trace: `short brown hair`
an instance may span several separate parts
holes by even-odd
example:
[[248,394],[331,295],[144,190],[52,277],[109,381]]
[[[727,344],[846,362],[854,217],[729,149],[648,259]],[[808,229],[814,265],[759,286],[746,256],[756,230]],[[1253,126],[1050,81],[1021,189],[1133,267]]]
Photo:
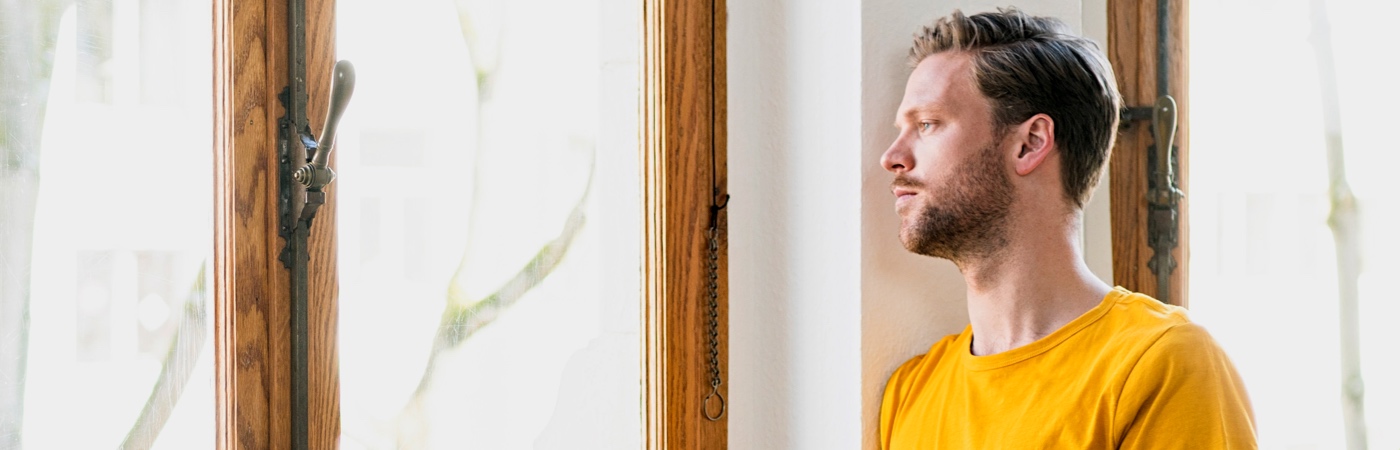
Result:
[[1055,138],[1062,156],[1062,183],[1066,195],[1073,205],[1082,208],[1099,178],[1115,138],[1121,101],[1111,67],[1094,42],[1072,34],[1064,23],[1054,18],[1031,16],[1013,8],[967,16],[957,10],[916,34],[910,53],[910,65],[915,66],[932,54],[950,51],[969,53],[973,62],[973,77],[981,93],[990,99],[996,124],[1000,129],[1023,122],[1036,114],[1045,113],[1055,121]]

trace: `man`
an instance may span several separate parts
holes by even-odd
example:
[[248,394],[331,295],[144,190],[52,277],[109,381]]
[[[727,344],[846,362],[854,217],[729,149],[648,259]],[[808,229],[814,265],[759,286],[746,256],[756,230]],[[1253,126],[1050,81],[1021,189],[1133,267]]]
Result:
[[1256,448],[1251,407],[1239,377],[1225,354],[1201,327],[1190,322],[1184,310],[1100,281],[1089,271],[1081,256],[1082,208],[1096,184],[1114,140],[1120,100],[1110,66],[1093,42],[1071,35],[1064,23],[1011,10],[966,16],[956,11],[918,34],[911,50],[912,70],[896,120],[899,135],[880,160],[894,176],[895,209],[901,218],[900,239],[909,251],[953,261],[965,277],[970,325],[960,334],[947,336],[897,369],[886,385],[881,411],[879,438],[883,449],[1160,448]]

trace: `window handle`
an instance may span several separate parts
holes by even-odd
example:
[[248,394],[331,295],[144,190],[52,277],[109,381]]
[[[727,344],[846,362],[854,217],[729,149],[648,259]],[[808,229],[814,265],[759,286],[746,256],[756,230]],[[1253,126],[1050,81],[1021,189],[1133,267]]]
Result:
[[1172,161],[1172,152],[1177,125],[1177,111],[1175,99],[1169,95],[1159,97],[1153,110],[1153,133],[1155,141],[1156,165],[1155,177],[1157,182],[1156,187],[1151,194],[1154,202],[1165,204],[1173,204],[1182,194],[1175,186],[1175,178]]
[[1184,193],[1176,187],[1174,140],[1178,124],[1176,101],[1169,95],[1161,95],[1152,109],[1152,131],[1155,142],[1148,159],[1153,162],[1149,181],[1148,202],[1148,242],[1154,253],[1148,262],[1149,269],[1155,273],[1157,278],[1157,299],[1170,304],[1170,274],[1178,266],[1170,252],[1178,246],[1179,232],[1179,205]]
[[313,153],[308,164],[293,173],[293,178],[310,190],[319,190],[334,180],[335,172],[328,167],[329,156],[334,147],[338,125],[353,93],[355,82],[355,74],[353,66],[349,61],[343,60],[336,63],[333,73],[329,109],[319,138],[314,142],[305,143],[308,150]]

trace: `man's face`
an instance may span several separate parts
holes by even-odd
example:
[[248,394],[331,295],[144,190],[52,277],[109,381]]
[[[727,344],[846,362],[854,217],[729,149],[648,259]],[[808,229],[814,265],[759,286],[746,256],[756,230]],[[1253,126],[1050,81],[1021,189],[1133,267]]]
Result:
[[994,122],[989,100],[980,93],[973,79],[971,58],[964,53],[944,52],[927,57],[911,73],[895,122],[900,134],[881,158],[882,165],[897,176],[892,184],[897,214],[901,216],[900,239],[909,251],[959,262],[965,258],[990,255],[1006,245],[1006,221],[1013,197],[999,132]]

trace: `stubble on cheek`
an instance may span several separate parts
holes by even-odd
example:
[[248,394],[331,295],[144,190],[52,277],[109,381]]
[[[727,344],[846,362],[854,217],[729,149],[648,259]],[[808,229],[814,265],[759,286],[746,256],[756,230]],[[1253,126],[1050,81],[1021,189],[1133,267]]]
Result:
[[1008,176],[1000,166],[999,155],[994,147],[987,147],[958,167],[940,190],[930,190],[927,184],[901,176],[896,178],[894,185],[918,189],[921,194],[918,203],[908,205],[901,213],[900,238],[906,249],[914,253],[953,260],[954,262],[973,257],[992,254],[1006,245],[1006,222],[1013,194]]

